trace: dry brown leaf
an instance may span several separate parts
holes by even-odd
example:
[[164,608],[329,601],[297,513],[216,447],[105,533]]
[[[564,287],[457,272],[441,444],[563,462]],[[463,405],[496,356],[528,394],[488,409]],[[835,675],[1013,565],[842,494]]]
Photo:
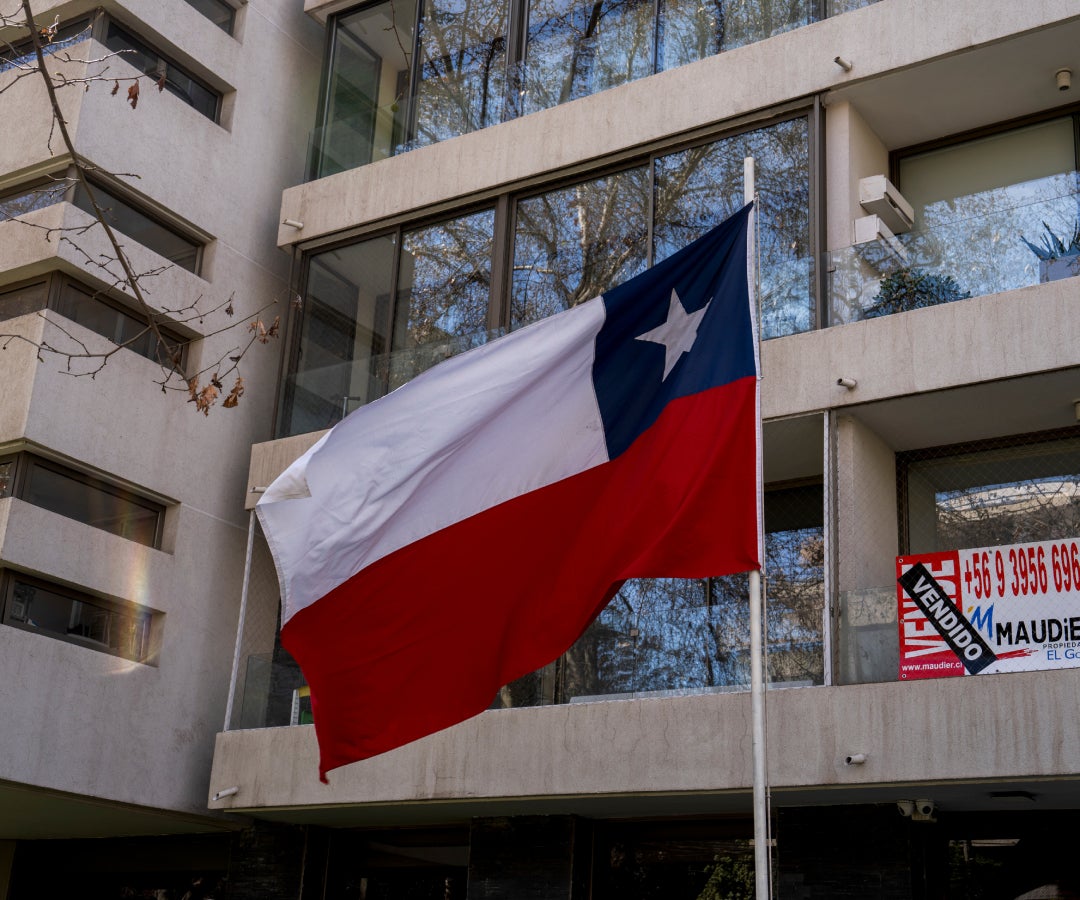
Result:
[[118,80],[114,80],[114,85],[110,93],[111,96],[115,96],[119,91],[120,85]]
[[236,408],[240,397],[244,392],[243,378],[238,376],[233,387],[223,403],[223,408]]
[[134,110],[137,106],[139,95],[139,82],[136,80],[129,86],[127,94],[128,102]]
[[156,85],[159,92],[163,91],[166,85],[166,77],[165,73],[162,73],[156,82]]

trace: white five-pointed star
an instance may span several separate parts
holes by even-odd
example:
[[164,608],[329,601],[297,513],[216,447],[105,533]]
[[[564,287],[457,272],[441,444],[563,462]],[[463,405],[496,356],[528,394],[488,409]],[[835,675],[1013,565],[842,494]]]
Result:
[[700,309],[692,313],[687,313],[674,289],[671,294],[669,310],[667,320],[659,326],[637,337],[636,339],[661,344],[665,347],[665,364],[662,381],[666,379],[682,354],[690,351],[696,341],[697,333],[701,321],[711,303],[711,299]]

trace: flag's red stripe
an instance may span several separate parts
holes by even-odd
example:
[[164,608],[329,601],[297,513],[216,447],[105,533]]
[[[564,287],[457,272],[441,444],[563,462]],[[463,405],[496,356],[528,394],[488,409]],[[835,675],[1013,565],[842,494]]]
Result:
[[[381,559],[290,620],[282,630],[282,642],[298,661],[309,682],[321,753],[321,772],[387,751],[484,711],[500,686],[548,663],[572,644],[625,578],[655,576],[705,577],[756,568],[755,378],[750,377],[671,403],[656,424],[616,460],[482,512]],[[595,606],[582,606],[580,597],[597,597]]]

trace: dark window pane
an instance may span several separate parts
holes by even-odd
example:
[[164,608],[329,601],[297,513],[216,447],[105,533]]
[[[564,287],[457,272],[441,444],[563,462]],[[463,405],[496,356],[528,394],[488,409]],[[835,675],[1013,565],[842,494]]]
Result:
[[145,322],[126,312],[105,302],[89,290],[65,280],[56,303],[56,310],[59,314],[132,351],[153,361],[165,364],[171,355],[182,354],[184,342],[166,330],[162,333],[170,345],[164,348]]
[[640,167],[522,200],[517,205],[511,304],[511,328],[517,328],[583,302],[643,271],[646,267],[649,201],[648,169]]
[[553,106],[649,75],[653,69],[654,43],[654,14],[652,0],[532,0],[529,6],[528,46],[522,86],[522,114]]
[[197,81],[181,67],[165,59],[114,22],[109,21],[104,44],[110,51],[120,54],[121,58],[140,71],[157,80],[165,76],[165,90],[182,100],[213,121],[217,121],[219,94]]
[[14,580],[4,619],[8,623],[38,630],[90,648],[102,650],[140,662],[148,656],[151,619],[151,613],[136,608],[125,610],[59,589],[51,589],[40,584]]
[[323,120],[316,133],[312,177],[320,177],[393,155],[404,138],[408,108],[408,88],[414,38],[415,0],[389,0],[334,19]]
[[486,127],[502,120],[506,85],[506,45],[508,5],[504,0],[426,0],[420,24],[420,80],[415,93],[415,145],[429,144]]
[[227,33],[231,34],[235,17],[235,9],[223,0],[186,0],[186,2]]
[[[98,185],[94,185],[93,190],[98,203],[102,208],[109,224],[120,232],[162,256],[174,264],[193,272],[198,271],[199,244],[159,223],[125,201]],[[79,185],[74,194],[74,205],[93,215],[93,209],[84,189]]]
[[34,461],[30,467],[26,485],[21,494],[22,499],[29,503],[148,546],[156,546],[161,510],[159,506],[116,492],[55,468]]
[[810,226],[809,127],[806,118],[798,118],[660,158],[656,162],[655,210],[655,260],[663,259],[696,238],[743,206],[744,157],[755,157],[756,171],[761,327],[763,339],[810,330],[815,324]]
[[[43,54],[47,56],[69,50],[73,45],[91,37],[91,26],[86,17],[61,25],[52,41],[42,46]],[[12,68],[36,65],[36,54],[31,41],[27,39],[16,43],[11,47],[4,45],[0,52],[0,73]]]
[[15,460],[11,459],[0,461],[0,499],[11,495],[13,487],[16,468]]
[[46,282],[41,282],[36,284],[0,291],[0,321],[13,318],[42,310],[46,307],[48,295],[48,287]]

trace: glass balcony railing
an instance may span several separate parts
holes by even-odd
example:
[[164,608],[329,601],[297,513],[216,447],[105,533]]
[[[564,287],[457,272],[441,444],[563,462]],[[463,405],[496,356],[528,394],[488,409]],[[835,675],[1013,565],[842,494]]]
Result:
[[[745,691],[750,687],[750,653],[747,597],[718,591],[718,602],[703,606],[681,606],[688,593],[703,590],[703,580],[652,579],[627,583],[620,597],[602,612],[570,650],[554,663],[503,687],[493,701],[492,708],[524,707],[593,701]],[[311,723],[310,694],[297,664],[282,650],[272,654],[253,654],[247,660],[242,692],[232,727],[244,729]],[[820,605],[816,600],[808,611],[812,622],[804,623],[800,614],[779,601],[769,611],[767,653],[770,685],[774,688],[818,685],[824,682]],[[895,608],[892,629],[895,644]]]
[[1080,173],[1070,172],[1048,178],[1008,186],[967,197],[953,198],[928,206],[912,232],[834,251],[830,261],[830,323],[839,324],[1005,291],[1080,274]]
[[[385,354],[320,366],[309,365],[301,372],[295,372],[283,378],[282,407],[278,431],[282,435],[300,434],[330,428],[354,410],[401,386],[425,370],[464,351],[480,346],[505,333],[501,328],[488,331],[455,336],[443,341],[433,341]],[[324,349],[309,341],[301,348],[309,359],[331,354],[320,352]]]

